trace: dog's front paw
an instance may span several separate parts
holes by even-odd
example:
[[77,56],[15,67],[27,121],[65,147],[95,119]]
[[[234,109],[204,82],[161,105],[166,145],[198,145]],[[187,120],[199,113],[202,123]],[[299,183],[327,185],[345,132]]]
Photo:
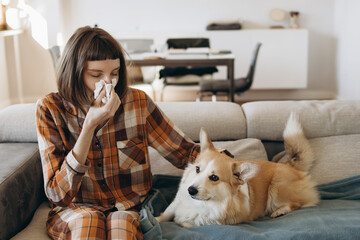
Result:
[[163,216],[163,215],[162,213],[160,216],[154,218],[159,222],[164,222],[168,220]]
[[186,222],[184,222],[179,225],[185,228],[189,228],[197,226],[192,223]]

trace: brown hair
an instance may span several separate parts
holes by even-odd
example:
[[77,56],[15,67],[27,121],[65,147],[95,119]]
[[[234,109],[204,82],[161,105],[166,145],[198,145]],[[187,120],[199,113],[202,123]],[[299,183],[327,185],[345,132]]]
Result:
[[121,99],[125,93],[128,87],[126,64],[124,55],[124,51],[118,42],[111,35],[101,28],[85,26],[87,27],[78,28],[68,41],[64,49],[59,65],[57,73],[58,76],[57,81],[58,89],[60,96],[74,104],[75,107],[79,107],[81,110],[83,104],[89,104],[91,100],[86,93],[86,88],[83,79],[83,75],[87,62],[94,60],[120,59],[119,79],[117,84],[115,87],[115,91]]

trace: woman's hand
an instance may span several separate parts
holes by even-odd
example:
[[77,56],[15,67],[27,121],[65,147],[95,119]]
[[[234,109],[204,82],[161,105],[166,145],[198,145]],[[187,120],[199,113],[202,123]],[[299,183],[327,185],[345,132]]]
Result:
[[86,116],[82,131],[81,132],[78,139],[75,144],[73,150],[73,154],[76,160],[81,164],[86,164],[86,160],[96,127],[109,118],[114,116],[116,112],[119,107],[121,102],[113,87],[112,86],[111,91],[110,98],[106,104],[102,103],[102,99],[105,95],[105,88],[103,88],[100,94],[90,107]]
[[113,87],[111,87],[111,91],[109,100],[104,104],[101,99],[106,95],[105,87],[104,87],[97,98],[94,101],[89,109],[89,110],[86,116],[83,128],[88,128],[94,131],[96,127],[106,120],[114,116],[121,103],[119,96],[115,92]]

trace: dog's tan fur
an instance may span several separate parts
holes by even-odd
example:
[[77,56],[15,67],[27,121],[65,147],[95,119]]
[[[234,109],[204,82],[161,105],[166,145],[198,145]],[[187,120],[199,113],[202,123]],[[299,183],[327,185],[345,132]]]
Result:
[[315,186],[307,172],[315,159],[309,143],[303,133],[301,125],[295,116],[291,115],[284,131],[284,140],[288,161],[284,163],[277,163],[266,161],[242,160],[237,161],[218,151],[212,143],[205,130],[201,130],[200,137],[201,152],[194,163],[189,165],[184,172],[177,195],[174,200],[160,217],[157,217],[158,221],[168,221],[172,219],[179,224],[185,227],[214,224],[234,224],[246,221],[251,221],[266,214],[272,217],[277,217],[288,213],[302,207],[315,206],[320,199]]

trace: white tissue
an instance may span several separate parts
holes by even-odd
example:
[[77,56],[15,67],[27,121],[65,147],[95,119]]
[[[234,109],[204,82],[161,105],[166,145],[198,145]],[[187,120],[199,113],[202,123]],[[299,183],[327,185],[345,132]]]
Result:
[[115,77],[113,80],[112,78],[112,84],[106,84],[104,80],[100,80],[100,81],[95,83],[94,98],[96,99],[99,95],[103,87],[105,86],[106,96],[103,97],[102,102],[105,103],[109,100],[110,96],[111,88],[112,85],[115,88],[117,82]]
[[95,83],[94,98],[95,99],[97,99],[98,95],[99,97],[100,92],[105,84],[104,80],[100,80],[100,81]]

